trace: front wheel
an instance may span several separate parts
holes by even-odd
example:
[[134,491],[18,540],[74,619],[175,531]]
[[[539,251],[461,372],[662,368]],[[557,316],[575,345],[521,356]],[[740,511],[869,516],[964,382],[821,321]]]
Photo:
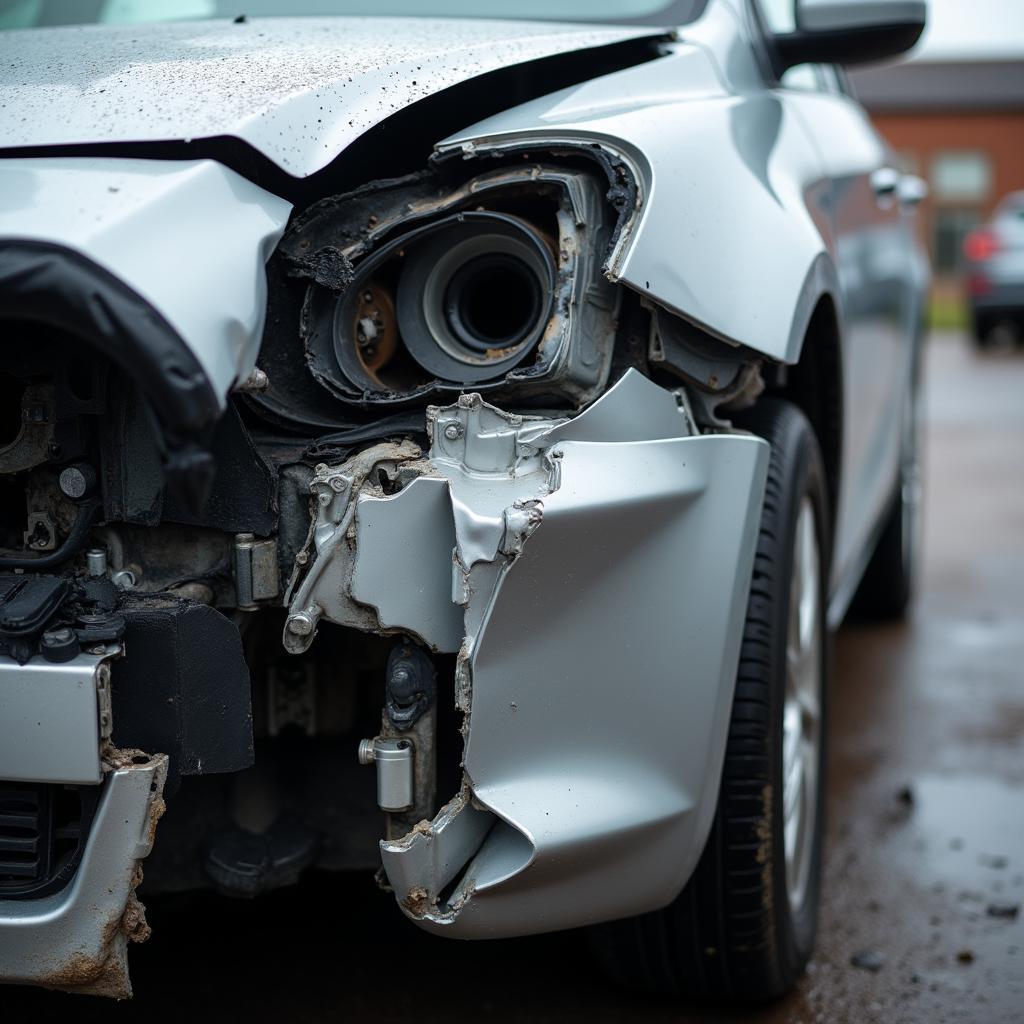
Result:
[[817,442],[808,421],[796,407],[784,401],[764,400],[744,417],[743,426],[770,441],[771,456],[717,808],[708,840],[695,873],[682,893],[665,909],[594,929],[594,948],[613,977],[624,983],[651,990],[748,1000],[770,999],[786,991],[801,975],[814,945],[820,885],[824,790],[827,636],[824,612],[830,539],[825,480]]

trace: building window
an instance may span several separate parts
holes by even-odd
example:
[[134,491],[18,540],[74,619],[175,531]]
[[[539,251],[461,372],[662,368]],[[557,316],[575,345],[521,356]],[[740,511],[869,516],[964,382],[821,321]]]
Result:
[[989,157],[982,151],[963,150],[959,151],[947,151],[936,154],[931,163],[931,187],[937,203],[982,203],[987,199],[991,189],[992,169]]

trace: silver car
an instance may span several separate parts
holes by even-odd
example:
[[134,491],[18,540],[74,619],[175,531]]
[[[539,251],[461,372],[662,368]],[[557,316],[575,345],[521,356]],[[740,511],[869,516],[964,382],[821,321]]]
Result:
[[249,0],[244,17],[218,0],[88,5],[101,24],[52,26],[84,17],[76,5],[0,3],[0,294],[0,978],[122,998],[130,993],[125,949],[150,933],[138,893],[207,888],[247,899],[294,882],[307,867],[373,871],[413,924],[437,935],[474,940],[588,926],[595,952],[623,982],[677,992],[766,999],[790,987],[811,955],[819,897],[829,636],[855,601],[869,615],[900,616],[911,598],[917,497],[915,397],[926,265],[913,226],[919,182],[906,180],[847,88],[841,65],[897,55],[918,39],[926,12],[918,0],[641,0],[325,0]]
[[999,339],[999,328],[1008,329],[1019,339],[1024,338],[1024,191],[1008,195],[1002,200],[988,223],[966,237],[964,245],[965,266],[972,332],[979,347],[986,348]]

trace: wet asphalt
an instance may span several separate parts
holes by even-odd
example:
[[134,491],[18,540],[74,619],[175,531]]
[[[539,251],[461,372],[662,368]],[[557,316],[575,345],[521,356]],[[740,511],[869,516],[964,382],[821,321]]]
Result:
[[0,990],[0,1013],[6,1020],[147,1021],[209,1020],[246,1021],[557,1021],[742,1022],[752,1024],[811,1022],[1024,1022],[1024,353],[977,354],[955,333],[931,338],[926,357],[927,442],[924,562],[919,599],[908,623],[896,626],[846,625],[836,639],[831,738],[826,876],[817,953],[797,991],[774,1006],[730,1011],[648,999],[610,987],[596,972],[577,934],[474,945],[431,939],[407,924],[369,878],[315,876],[296,889],[246,904],[208,897],[164,900],[148,908],[154,937],[131,952],[136,999],[117,1005],[82,997],[15,989]]

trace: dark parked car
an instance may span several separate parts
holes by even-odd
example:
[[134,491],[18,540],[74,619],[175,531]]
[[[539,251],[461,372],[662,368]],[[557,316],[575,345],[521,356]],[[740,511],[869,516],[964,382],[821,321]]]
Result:
[[1024,336],[1024,191],[1008,194],[999,205],[989,222],[969,235],[965,241],[964,250],[967,263],[967,284],[973,335],[980,347],[990,347],[1008,328],[1019,342]]

